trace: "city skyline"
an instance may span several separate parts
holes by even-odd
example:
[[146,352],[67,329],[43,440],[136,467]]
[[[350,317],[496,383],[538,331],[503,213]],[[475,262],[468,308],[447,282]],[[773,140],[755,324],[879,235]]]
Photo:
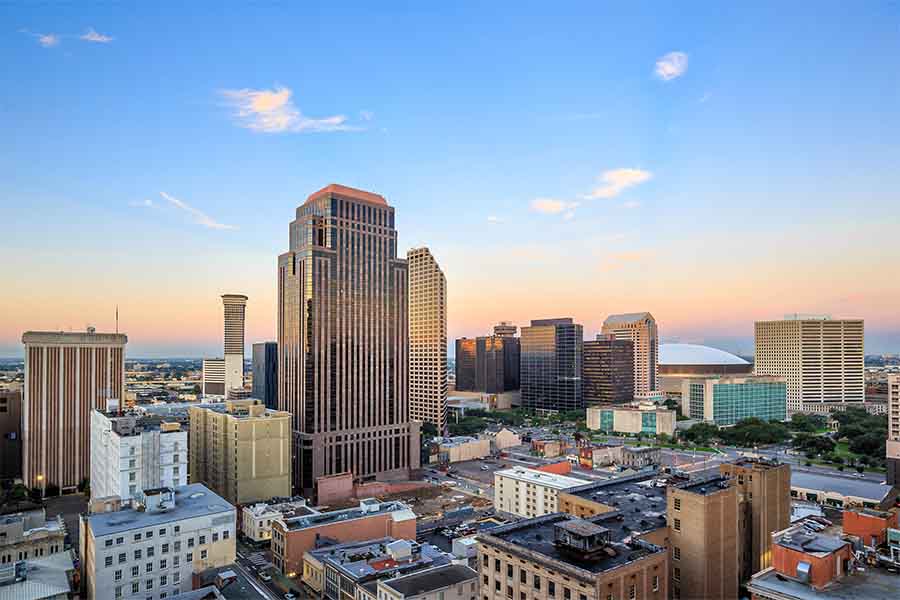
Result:
[[[90,6],[2,6],[0,48],[7,58],[0,125],[7,134],[0,142],[0,210],[9,226],[0,250],[15,269],[0,305],[0,357],[22,357],[24,331],[116,331],[129,335],[128,358],[220,356],[220,294],[236,290],[251,297],[245,344],[276,339],[277,293],[273,284],[285,223],[306,195],[332,182],[384,194],[398,210],[398,256],[421,244],[430,247],[448,279],[448,341],[484,334],[493,323],[572,315],[590,340],[608,314],[648,310],[658,319],[661,341],[699,342],[752,356],[754,322],[803,311],[866,321],[866,353],[900,352],[900,281],[890,275],[899,254],[888,241],[900,222],[896,192],[900,176],[891,142],[900,133],[893,59],[900,51],[896,6],[817,5],[814,28],[807,7],[768,3],[747,12],[740,7],[594,7],[481,7],[477,14],[455,7],[356,10],[261,7],[254,14]],[[330,43],[338,26],[343,35],[340,49]]]

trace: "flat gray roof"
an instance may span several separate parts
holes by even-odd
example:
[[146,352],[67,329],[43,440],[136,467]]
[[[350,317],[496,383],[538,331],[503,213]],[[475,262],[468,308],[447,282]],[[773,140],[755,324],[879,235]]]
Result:
[[863,572],[858,572],[830,585],[822,590],[816,590],[807,584],[780,577],[776,571],[771,568],[750,580],[749,589],[751,590],[799,600],[846,600],[893,599],[900,598],[900,576],[874,568],[868,568]]
[[875,503],[881,503],[891,491],[891,486],[885,485],[865,479],[861,479],[792,470],[791,477],[791,486],[826,492],[826,491],[835,492],[842,495],[868,499]]
[[455,564],[451,564],[422,571],[412,574],[384,581],[385,585],[405,596],[415,596],[462,583],[470,580],[477,581],[478,574],[468,566]]

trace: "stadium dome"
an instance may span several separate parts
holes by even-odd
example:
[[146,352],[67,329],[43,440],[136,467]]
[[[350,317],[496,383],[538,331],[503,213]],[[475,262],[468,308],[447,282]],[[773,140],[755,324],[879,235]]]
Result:
[[749,365],[749,362],[731,353],[707,346],[691,344],[673,343],[659,345],[659,365],[707,365],[711,366],[734,365]]

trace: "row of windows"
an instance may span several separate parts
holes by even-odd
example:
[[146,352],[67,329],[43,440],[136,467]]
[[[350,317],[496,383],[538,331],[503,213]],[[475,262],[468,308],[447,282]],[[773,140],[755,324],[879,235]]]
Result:
[[[144,549],[135,549],[133,552],[133,560],[141,560],[145,555],[148,559],[154,556],[156,550],[154,546],[149,546]],[[114,560],[113,554],[105,557],[104,562],[105,567],[109,567],[113,566]],[[117,559],[119,564],[127,562],[127,552],[119,552]],[[160,547],[161,554],[168,554],[170,550],[170,543],[163,543]],[[200,535],[197,539],[198,545],[204,545],[208,542],[206,535]],[[177,552],[181,550],[181,541],[177,540],[172,545],[173,552]],[[192,537],[187,539],[187,547],[192,549],[195,545],[195,538]],[[220,538],[219,532],[213,532],[211,538],[213,543],[218,542]],[[221,535],[221,539],[226,540],[230,538],[230,530],[224,530]],[[116,538],[116,543],[122,543],[123,538]],[[110,538],[105,545],[110,546],[112,541]]]

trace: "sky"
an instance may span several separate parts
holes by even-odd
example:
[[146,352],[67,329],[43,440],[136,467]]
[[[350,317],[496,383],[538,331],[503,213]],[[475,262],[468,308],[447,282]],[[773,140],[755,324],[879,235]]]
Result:
[[5,267],[0,294],[0,356],[21,356],[25,330],[114,330],[116,307],[131,357],[221,355],[222,293],[247,294],[247,344],[275,337],[277,256],[286,250],[293,211],[312,192],[334,181],[382,194],[395,208],[401,249],[429,246],[447,276],[449,338],[485,335],[496,321],[572,316],[591,339],[609,313],[651,311],[664,341],[698,342],[752,355],[753,321],[800,312],[866,319],[866,352],[900,352],[900,14],[899,2],[619,3],[486,2],[482,3],[192,3],[191,7],[98,3],[3,3],[0,7],[0,250]]

